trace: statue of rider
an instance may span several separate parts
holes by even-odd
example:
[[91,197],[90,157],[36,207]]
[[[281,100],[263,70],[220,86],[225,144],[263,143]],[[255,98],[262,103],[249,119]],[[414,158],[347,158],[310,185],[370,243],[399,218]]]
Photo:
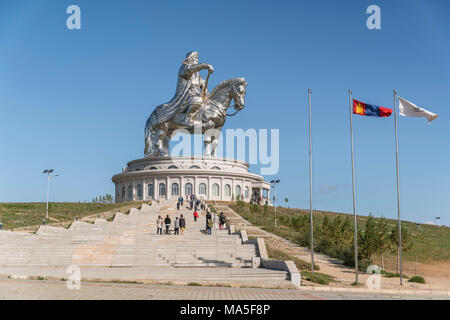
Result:
[[[199,63],[198,52],[192,51],[186,55],[179,70],[176,91],[174,97],[168,102],[157,107],[156,108],[156,123],[162,123],[170,120],[176,115],[183,113],[185,113],[185,123],[189,126],[197,126],[201,125],[201,114],[196,113],[203,106],[202,91],[205,86],[205,81],[198,72],[206,68],[210,73],[214,73],[214,69],[212,65],[204,63]],[[207,92],[205,90],[205,96],[207,96]]]

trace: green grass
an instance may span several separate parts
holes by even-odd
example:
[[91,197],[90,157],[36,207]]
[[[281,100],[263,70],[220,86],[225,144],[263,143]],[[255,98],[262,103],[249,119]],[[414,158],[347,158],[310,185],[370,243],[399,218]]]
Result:
[[[400,278],[400,274],[396,273],[393,273],[385,271],[382,270],[381,273],[384,277],[389,278]],[[409,277],[407,275],[403,274],[402,277],[408,279]]]
[[[427,263],[437,261],[446,261],[450,259],[450,228],[445,226],[426,225],[422,224],[417,227],[415,222],[402,221],[402,226],[406,228],[414,245],[409,251],[403,253],[404,260],[412,262],[416,260],[416,256],[418,262]],[[230,207],[244,218],[253,224],[267,231],[294,242],[300,235],[298,231],[287,225],[283,225],[281,221],[283,216],[288,217],[305,215],[309,216],[309,210],[298,209],[281,207],[277,207],[277,220],[278,228],[274,228],[274,207],[267,207],[267,213],[264,213],[263,205],[259,214],[251,212],[248,204],[241,206],[231,203]],[[316,225],[321,224],[324,217],[326,216],[330,219],[335,219],[338,215],[344,218],[348,217],[352,219],[353,215],[349,214],[315,210],[314,213],[314,220]],[[358,230],[364,230],[368,216],[357,216]],[[387,219],[391,227],[397,226],[397,221],[392,219]],[[388,253],[384,255],[386,259],[396,259],[393,254]],[[378,261],[378,257],[374,256],[374,261]]]
[[203,286],[199,283],[195,282],[190,282],[186,285],[189,286]]
[[421,276],[415,276],[411,278],[408,282],[413,282],[425,284],[426,283],[424,278]]
[[[0,203],[0,220],[3,224],[3,229],[9,229],[37,225],[41,224],[43,219],[45,218],[46,207],[46,203],[36,203],[30,202],[28,203]],[[86,216],[107,211],[132,204],[130,203],[114,203],[110,204],[92,203],[56,202],[51,202],[49,205],[49,219],[47,219],[47,224],[57,222],[73,221],[77,215],[79,219]]]
[[325,285],[328,285],[329,283],[334,281],[334,278],[331,276],[326,274],[315,272],[314,273],[306,271],[302,271],[301,274],[302,279],[312,282]]
[[[270,259],[275,260],[293,261],[299,270],[302,271],[307,270],[307,271],[311,270],[311,263],[307,262],[304,261],[296,257],[290,255],[278,249],[271,248],[267,246],[266,247],[266,248],[268,255]],[[316,264],[314,270],[320,270],[320,267]]]

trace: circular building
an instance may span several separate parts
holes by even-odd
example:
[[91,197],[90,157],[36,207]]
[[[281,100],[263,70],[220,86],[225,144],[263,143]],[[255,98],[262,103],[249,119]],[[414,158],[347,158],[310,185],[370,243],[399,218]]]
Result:
[[210,157],[147,157],[128,162],[127,166],[123,168],[122,173],[113,176],[112,180],[115,184],[115,196],[116,202],[168,199],[176,199],[181,196],[194,194],[205,200],[229,201],[236,200],[238,195],[243,201],[248,202],[252,199],[259,199],[263,204],[270,201],[270,183],[266,182],[262,176],[248,172],[249,166],[247,162],[238,160]]

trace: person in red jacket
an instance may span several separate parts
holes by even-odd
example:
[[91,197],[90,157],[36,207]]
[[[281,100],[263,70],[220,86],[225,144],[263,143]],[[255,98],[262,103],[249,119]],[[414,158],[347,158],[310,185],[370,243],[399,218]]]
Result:
[[199,217],[199,215],[197,211],[195,209],[194,214],[194,222],[196,222],[198,217]]

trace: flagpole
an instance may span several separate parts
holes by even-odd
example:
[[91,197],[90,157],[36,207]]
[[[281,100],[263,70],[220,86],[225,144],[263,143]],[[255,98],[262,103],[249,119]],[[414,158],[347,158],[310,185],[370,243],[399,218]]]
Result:
[[309,125],[309,164],[310,186],[310,222],[311,244],[311,268],[313,274],[314,272],[314,240],[313,217],[313,207],[312,184],[312,151],[311,128],[311,96],[312,92],[311,89],[308,89],[308,93]]
[[400,202],[399,179],[399,167],[398,144],[398,139],[397,116],[397,94],[396,90],[393,90],[394,96],[394,107],[395,129],[395,134],[396,156],[396,167],[397,189],[397,198],[398,220],[398,256],[399,264],[400,282],[401,286],[403,282],[402,269],[402,237],[401,230],[400,207]]
[[355,283],[358,284],[358,255],[357,232],[357,222],[356,211],[355,188],[355,179],[354,156],[354,152],[353,133],[353,129],[352,116],[353,112],[352,103],[352,92],[349,88],[349,99],[350,121],[350,125],[351,147],[351,151],[352,173],[352,181],[353,201],[353,205],[354,227],[354,243],[355,265],[355,279],[356,277]]

